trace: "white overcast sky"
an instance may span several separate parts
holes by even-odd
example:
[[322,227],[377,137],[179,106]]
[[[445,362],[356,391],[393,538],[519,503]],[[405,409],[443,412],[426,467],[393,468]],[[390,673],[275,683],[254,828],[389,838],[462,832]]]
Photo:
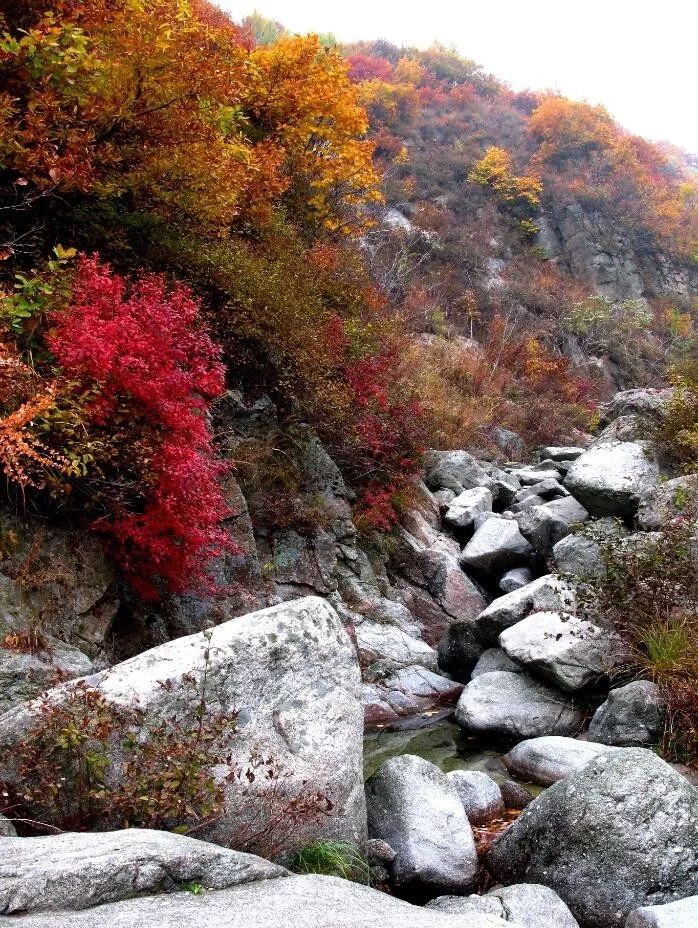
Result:
[[394,43],[424,47],[436,40],[452,46],[516,89],[555,89],[572,98],[603,104],[627,129],[651,139],[668,141],[698,154],[698,0],[453,0],[260,0],[215,0],[238,20],[255,10],[282,23],[293,32],[333,32],[339,40],[385,38]]

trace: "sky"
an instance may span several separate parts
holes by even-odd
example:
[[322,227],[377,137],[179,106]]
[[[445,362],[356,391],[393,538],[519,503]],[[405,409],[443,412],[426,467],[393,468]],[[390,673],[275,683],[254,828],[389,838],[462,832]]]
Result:
[[259,0],[215,0],[237,20],[255,10],[282,23],[293,32],[333,32],[339,41],[384,38],[394,43],[426,47],[436,40],[454,48],[515,89],[556,90],[571,98],[603,104],[620,123],[633,132],[655,141],[667,141],[698,154],[698,0],[483,0]]

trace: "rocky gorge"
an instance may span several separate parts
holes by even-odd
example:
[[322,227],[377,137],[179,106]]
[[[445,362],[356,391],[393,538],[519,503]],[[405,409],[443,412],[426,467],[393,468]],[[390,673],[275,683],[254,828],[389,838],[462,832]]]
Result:
[[[8,635],[39,613],[48,639],[31,655],[6,646],[0,653],[5,713],[0,717],[0,778],[11,795],[23,799],[0,837],[0,922],[27,925],[173,925],[184,919],[200,925],[405,925],[471,928],[580,926],[584,928],[686,928],[698,918],[698,796],[690,770],[657,757],[667,710],[662,691],[650,680],[624,677],[628,644],[614,627],[596,623],[584,607],[583,578],[603,576],[607,538],[630,550],[647,545],[678,510],[692,477],[675,477],[643,436],[645,424],[667,398],[660,391],[625,391],[605,406],[599,434],[573,446],[544,448],[533,462],[490,461],[465,451],[432,452],[389,551],[366,548],[352,523],[348,491],[332,461],[311,433],[299,441],[305,493],[322,500],[329,517],[315,534],[258,530],[246,513],[255,496],[231,489],[241,505],[229,529],[247,542],[246,553],[220,563],[222,575],[249,578],[243,589],[230,584],[222,602],[173,598],[159,615],[136,610],[138,634],[121,635],[125,608],[99,550],[72,543],[68,533],[23,522],[18,560],[31,550],[47,576],[34,594],[9,567],[2,577],[3,621]],[[69,811],[89,801],[66,784],[33,783],[27,746],[47,735],[47,721],[76,722],[90,705],[100,721],[84,735],[98,742],[105,802],[89,793],[93,822],[88,833],[71,833]],[[156,826],[124,829],[109,808],[157,782],[164,751],[182,751],[182,740],[202,747],[206,760],[195,775],[213,791],[210,807],[197,805],[187,836],[167,832],[167,809],[130,817]],[[356,882],[297,871],[305,848],[331,844],[358,849],[370,870]],[[238,443],[273,429],[274,407],[263,403],[249,409],[231,395]],[[433,761],[409,751],[417,736],[454,722],[462,746]],[[38,822],[55,820],[56,808],[67,817],[38,837],[29,836]],[[363,739],[376,760],[363,782]],[[152,779],[132,780],[139,767]]]

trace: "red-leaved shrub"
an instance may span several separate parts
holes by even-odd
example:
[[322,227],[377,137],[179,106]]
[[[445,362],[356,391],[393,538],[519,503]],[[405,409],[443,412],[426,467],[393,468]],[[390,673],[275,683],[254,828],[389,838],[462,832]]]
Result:
[[207,416],[210,403],[224,390],[224,369],[219,350],[198,322],[199,304],[181,283],[169,289],[163,276],[145,275],[131,283],[94,257],[79,258],[71,304],[52,316],[53,329],[46,342],[62,367],[63,376],[75,382],[75,393],[92,397],[85,407],[88,429],[108,432],[116,426],[132,441],[131,481],[120,472],[116,486],[104,491],[101,502],[108,512],[94,524],[105,536],[124,573],[142,595],[152,598],[162,586],[173,593],[207,585],[207,566],[211,559],[231,547],[231,539],[219,523],[229,513],[218,482],[223,468],[216,456]]

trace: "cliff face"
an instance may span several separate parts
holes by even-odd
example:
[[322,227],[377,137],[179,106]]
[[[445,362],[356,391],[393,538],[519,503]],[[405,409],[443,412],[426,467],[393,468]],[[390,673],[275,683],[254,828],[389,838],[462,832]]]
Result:
[[650,245],[642,246],[633,241],[628,231],[620,229],[598,211],[588,210],[575,201],[555,206],[541,217],[538,223],[541,228],[535,243],[553,260],[576,278],[592,287],[600,295],[613,301],[637,298],[651,299],[665,297],[689,300],[694,296],[698,287],[698,270],[681,264],[672,257]]

